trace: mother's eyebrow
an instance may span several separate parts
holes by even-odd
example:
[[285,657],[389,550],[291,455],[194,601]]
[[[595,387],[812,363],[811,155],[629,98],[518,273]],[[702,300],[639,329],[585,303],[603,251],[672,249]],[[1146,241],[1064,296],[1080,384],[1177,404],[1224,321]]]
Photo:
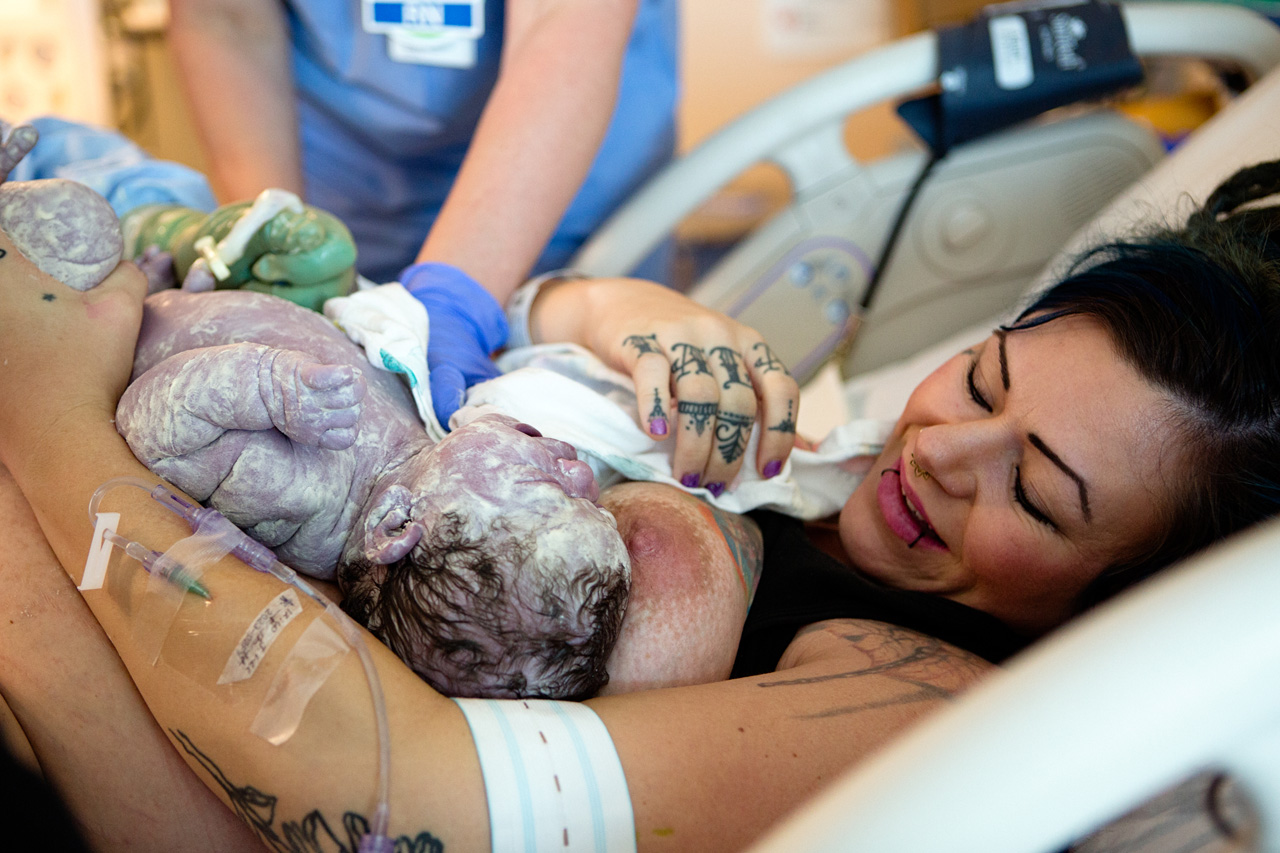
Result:
[[994,333],[998,341],[998,351],[1002,384],[1005,391],[1010,390],[1010,378],[1006,350],[1006,343],[1007,331],[1003,329],[996,329]]
[[1091,511],[1089,505],[1088,491],[1087,486],[1083,478],[1067,465],[1056,453],[1052,451],[1038,435],[1031,432],[1028,436],[1030,443],[1067,475],[1076,482],[1083,516],[1086,522],[1091,522]]

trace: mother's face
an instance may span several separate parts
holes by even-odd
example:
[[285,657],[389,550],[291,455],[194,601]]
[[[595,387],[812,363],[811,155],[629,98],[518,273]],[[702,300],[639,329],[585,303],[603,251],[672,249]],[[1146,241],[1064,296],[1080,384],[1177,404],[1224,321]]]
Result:
[[1136,554],[1161,533],[1161,511],[1170,504],[1170,483],[1177,483],[1182,457],[1170,400],[1121,359],[1101,325],[1085,317],[1064,317],[1033,329],[994,336],[946,362],[915,390],[875,466],[841,512],[840,531],[844,546],[860,569],[890,585],[938,594],[992,614],[1021,631],[1041,632],[1069,618],[1077,595],[1109,565]]

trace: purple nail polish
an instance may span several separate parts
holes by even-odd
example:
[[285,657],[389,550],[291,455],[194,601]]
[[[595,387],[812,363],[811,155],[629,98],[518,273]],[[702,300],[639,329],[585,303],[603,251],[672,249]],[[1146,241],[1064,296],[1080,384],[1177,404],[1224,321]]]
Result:
[[782,466],[782,462],[779,460],[771,460],[764,468],[762,473],[765,479],[774,477],[780,473]]
[[685,475],[681,479],[681,484],[687,488],[695,488],[699,486],[700,480],[700,475],[696,473],[690,473]]
[[718,497],[725,491],[725,483],[721,482],[717,482],[715,483],[710,483],[706,484],[706,488],[714,497]]
[[663,416],[650,419],[649,424],[650,430],[653,435],[664,436],[668,433],[668,425],[667,421]]

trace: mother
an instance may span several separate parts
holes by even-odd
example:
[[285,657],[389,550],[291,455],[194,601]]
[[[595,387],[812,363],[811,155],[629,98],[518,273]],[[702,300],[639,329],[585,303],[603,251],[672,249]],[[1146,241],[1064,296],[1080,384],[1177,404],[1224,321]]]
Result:
[[[703,850],[739,848],[825,781],[967,686],[1003,655],[1094,601],[1194,549],[1275,512],[1280,494],[1280,367],[1271,345],[1280,301],[1280,256],[1270,236],[1278,211],[1237,208],[1280,189],[1276,166],[1268,163],[1229,180],[1183,230],[1099,250],[1013,324],[948,362],[918,387],[872,472],[842,511],[836,535],[813,534],[817,549],[796,555],[806,536],[766,517],[766,545],[781,555],[768,566],[738,656],[743,677],[720,683],[596,699],[589,703],[607,726],[625,770],[640,848]],[[155,716],[203,779],[275,850],[348,838],[371,810],[373,742],[362,678],[354,664],[338,669],[317,695],[295,738],[274,748],[246,733],[283,651],[261,664],[265,676],[233,696],[212,695],[197,678],[225,661],[227,647],[214,640],[177,643],[157,670],[142,659],[130,632],[130,597],[141,577],[87,600]],[[0,452],[62,564],[75,569],[85,555],[84,503],[98,483],[138,467],[108,422],[129,367],[141,287],[125,267],[91,294],[44,299],[54,286],[11,254],[0,260],[1,355],[20,368],[4,374],[7,392],[32,403],[0,412]],[[445,849],[485,849],[489,836],[485,793],[468,729],[457,709],[387,656],[379,658],[393,724],[392,830],[414,843],[442,842]],[[534,335],[622,350],[621,316],[677,317],[687,310],[675,297],[601,281],[564,282],[544,292],[532,314]],[[90,789],[69,774],[65,791],[82,819],[119,827],[122,801],[155,819],[134,833],[169,833],[162,843],[201,849],[245,843],[186,780],[156,802]],[[666,569],[690,553],[682,538],[722,535],[691,497],[636,483],[606,494],[634,556]],[[204,576],[231,594],[181,613],[189,636],[208,638],[239,630],[276,591],[270,580],[226,566]],[[32,657],[50,659],[31,637],[62,626],[56,650],[75,644],[105,655],[60,595],[48,552],[13,579],[16,592],[36,590],[51,604],[20,635]],[[113,773],[170,762],[160,729],[147,730],[121,702],[116,705],[132,740]],[[123,504],[131,535],[158,543],[181,536],[158,508]],[[96,353],[70,373],[41,370],[69,349]],[[117,667],[92,686],[112,701],[131,686]],[[88,685],[56,683],[71,703],[87,701]],[[29,548],[36,532],[29,520],[13,534]],[[209,837],[182,837],[194,814]]]

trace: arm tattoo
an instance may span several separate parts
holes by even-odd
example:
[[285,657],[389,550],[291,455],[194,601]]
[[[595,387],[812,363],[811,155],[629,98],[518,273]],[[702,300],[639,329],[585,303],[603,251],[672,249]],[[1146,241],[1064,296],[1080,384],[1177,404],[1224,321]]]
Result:
[[874,709],[938,700],[952,701],[960,690],[989,667],[980,657],[956,648],[940,640],[905,628],[863,620],[833,620],[808,626],[796,636],[823,631],[839,635],[842,640],[863,653],[868,661],[866,665],[842,672],[802,678],[786,678],[760,683],[761,688],[780,688],[859,679],[877,676],[899,682],[906,689],[901,693],[870,701],[835,707],[805,715],[804,719],[817,719],[848,715]]
[[677,410],[680,415],[688,416],[690,420],[686,425],[686,429],[692,428],[696,430],[697,435],[701,436],[708,424],[711,417],[715,414],[717,406],[715,403],[697,403],[685,401],[678,401]]
[[748,517],[716,508],[704,502],[699,506],[719,530],[739,571],[749,608],[754,597],[763,565],[763,540],[758,525]]
[[688,343],[676,343],[673,348],[679,352],[677,359],[672,364],[672,372],[677,380],[693,374],[704,374],[711,375],[706,360],[705,352],[699,347]]
[[785,418],[776,425],[768,427],[768,431],[775,431],[793,434],[796,432],[796,423],[793,417],[793,411],[794,401],[788,401],[788,412]]
[[[340,831],[336,832],[317,808],[298,821],[280,821],[277,825],[276,812],[277,798],[253,787],[236,785],[207,754],[200,750],[184,732],[170,728],[169,734],[212,778],[225,794],[237,816],[251,827],[268,849],[277,853],[314,853],[318,851],[334,851],[338,853],[357,853],[360,839],[369,831],[369,821],[364,815],[349,811],[343,815]],[[400,836],[394,840],[396,849],[416,853],[444,853],[444,843],[424,830],[415,837]]]
[[726,374],[726,379],[722,385],[722,389],[727,389],[734,385],[740,385],[751,388],[751,383],[743,378],[741,368],[744,363],[744,359],[737,351],[727,347],[717,347],[710,350],[710,354],[717,357]]
[[787,375],[791,375],[783,362],[775,356],[770,347],[764,341],[753,345],[752,350],[761,350],[761,357],[752,365],[764,373],[780,371]]
[[661,354],[662,351],[657,341],[656,334],[651,334],[646,336],[632,335],[625,338],[623,342],[623,346],[630,346],[636,349],[638,355],[642,355],[654,353]]
[[718,449],[726,463],[732,463],[742,456],[747,444],[754,419],[740,414],[720,411],[717,416],[716,437]]

